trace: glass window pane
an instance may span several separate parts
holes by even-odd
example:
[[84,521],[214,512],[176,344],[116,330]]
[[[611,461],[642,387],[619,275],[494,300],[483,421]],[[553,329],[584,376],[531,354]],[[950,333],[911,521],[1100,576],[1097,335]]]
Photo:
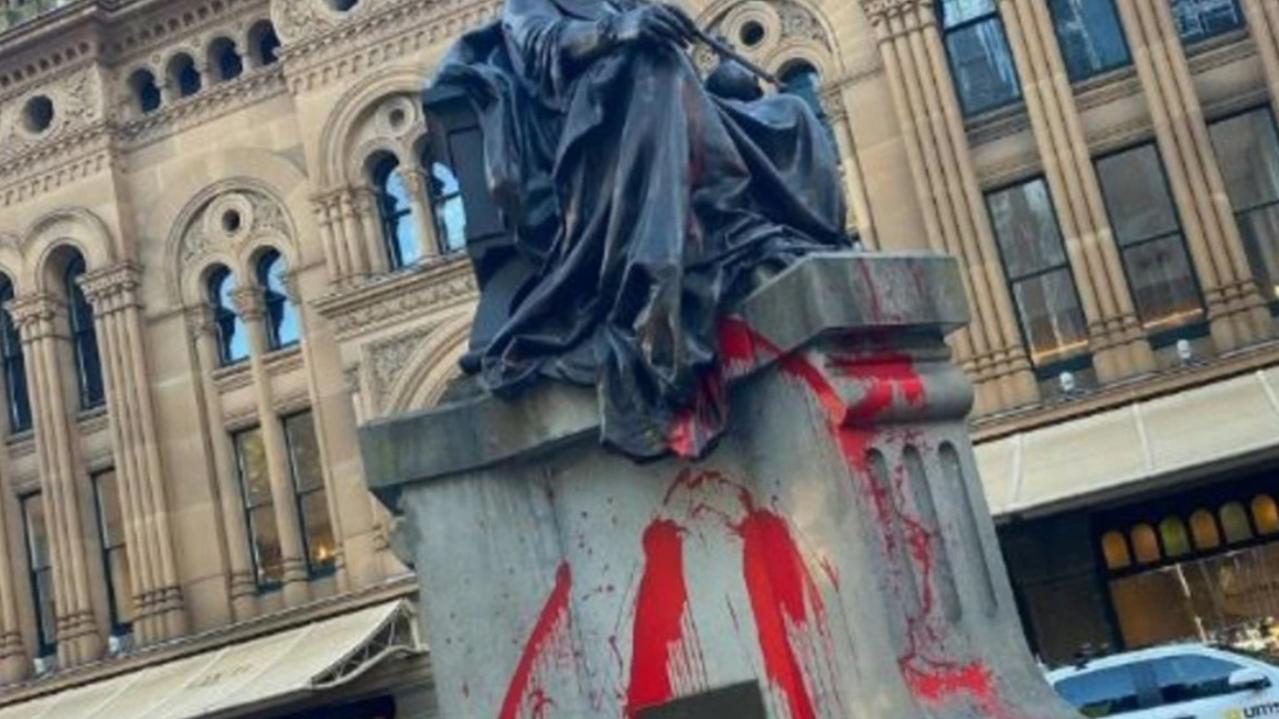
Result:
[[336,558],[336,545],[329,513],[329,508],[325,491],[316,491],[304,496],[300,503],[302,521],[306,537],[306,545],[309,553],[308,562],[313,573],[332,565]]
[[126,625],[133,621],[134,609],[131,595],[131,573],[126,551],[121,547],[108,552],[107,558],[109,577],[109,588],[113,595],[114,607],[116,615],[113,620],[116,625]]
[[1255,277],[1261,285],[1263,297],[1271,301],[1279,300],[1279,201],[1270,205],[1239,213],[1237,217],[1242,239]]
[[264,445],[260,429],[255,429],[238,432],[235,436],[235,443],[245,505],[251,508],[270,504],[272,500]]
[[1012,289],[1024,335],[1029,345],[1033,362],[1041,366],[1087,350],[1088,344],[1086,322],[1069,271],[1061,269],[1029,279],[1018,281]]
[[942,16],[943,26],[948,29],[957,25],[983,16],[995,14],[997,10],[996,0],[943,0],[940,4]]
[[1220,546],[1221,541],[1215,518],[1209,511],[1200,509],[1191,515],[1191,528],[1195,546],[1200,550],[1214,549]]
[[1019,80],[1001,21],[996,17],[946,32],[945,42],[956,89],[965,114],[971,115],[1016,101],[1021,97]]
[[1099,159],[1096,164],[1106,204],[1117,241],[1123,246],[1180,230],[1179,218],[1164,177],[1164,169],[1154,144],[1146,144],[1127,151]]
[[118,491],[118,481],[115,473],[111,471],[94,476],[94,483],[100,522],[100,535],[105,548],[118,547],[125,543],[123,520]]
[[1122,255],[1142,322],[1151,330],[1168,328],[1202,319],[1204,314],[1195,276],[1181,234],[1173,235],[1125,249]]
[[1235,502],[1231,502],[1222,507],[1219,514],[1226,541],[1231,544],[1252,539],[1253,535],[1248,515],[1242,504]]
[[1057,692],[1087,717],[1103,717],[1137,710],[1139,706],[1139,696],[1133,676],[1129,667],[1124,666],[1099,670],[1064,679],[1055,685]]
[[36,573],[34,589],[40,636],[41,650],[50,651],[56,646],[56,625],[52,569],[47,569]]
[[51,566],[49,540],[45,519],[44,508],[41,495],[37,494],[23,499],[23,505],[26,524],[29,559],[33,571]]
[[1144,564],[1158,562],[1162,556],[1155,531],[1149,524],[1139,524],[1130,531],[1130,538],[1137,561]]
[[1191,551],[1189,535],[1184,523],[1178,517],[1170,517],[1163,520],[1159,526],[1160,535],[1166,556],[1171,557],[1179,557],[1187,554]]
[[1131,565],[1131,558],[1126,539],[1121,532],[1112,531],[1105,534],[1102,539],[1102,548],[1107,568],[1114,570],[1126,568]]
[[1045,182],[1040,178],[989,194],[987,201],[999,247],[1010,278],[1017,279],[1029,274],[1065,264],[1067,259],[1054,212]]
[[283,573],[282,551],[273,507],[266,506],[252,510],[249,514],[249,521],[252,534],[252,547],[255,565],[258,573],[257,580],[260,587],[282,583]]
[[1105,71],[1130,64],[1131,59],[1113,0],[1048,0],[1058,39],[1071,81],[1077,82]]
[[416,235],[416,225],[411,212],[395,217],[393,225],[394,238],[401,266],[407,266],[415,263],[421,258],[420,244]]
[[1172,14],[1179,33],[1184,43],[1189,44],[1203,40],[1228,31],[1243,27],[1245,20],[1238,0],[1171,0]]
[[1260,535],[1268,535],[1279,532],[1279,508],[1273,498],[1263,494],[1254,498],[1251,504],[1254,523]]
[[1172,704],[1192,701],[1232,693],[1228,680],[1230,675],[1242,667],[1237,664],[1217,658],[1194,655],[1184,655],[1154,660],[1154,673],[1163,704]]
[[320,453],[312,412],[306,412],[289,417],[284,420],[286,435],[289,447],[291,464],[296,491],[300,493],[323,488],[323,477]]
[[1271,110],[1264,107],[1252,111],[1214,122],[1209,126],[1212,144],[1227,185],[1227,190],[1234,208],[1237,212],[1279,200],[1279,136]]

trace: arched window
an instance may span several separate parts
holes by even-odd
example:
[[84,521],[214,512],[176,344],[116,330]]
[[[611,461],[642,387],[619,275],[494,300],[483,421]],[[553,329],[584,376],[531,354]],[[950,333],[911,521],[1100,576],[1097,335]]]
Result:
[[286,262],[277,250],[269,250],[259,260],[257,266],[257,276],[258,282],[264,293],[269,349],[276,350],[296,344],[300,338],[300,326],[297,309],[289,297],[285,281],[287,270]]
[[1148,524],[1140,524],[1133,527],[1130,533],[1131,544],[1137,561],[1144,564],[1157,562],[1162,558],[1157,536],[1153,528]]
[[154,74],[146,69],[139,69],[130,76],[129,85],[138,107],[139,111],[145,114],[152,112],[159,108],[161,104],[161,93]]
[[964,114],[973,115],[1018,101],[1021,97],[1020,83],[996,0],[941,0],[937,5],[947,54],[955,88]]
[[169,81],[177,91],[179,97],[185,98],[197,94],[202,88],[202,80],[193,58],[186,54],[179,54],[170,61],[168,68]]
[[265,66],[273,64],[279,60],[278,56],[281,43],[271,22],[264,20],[255,24],[250,30],[248,35],[250,51],[257,66]]
[[85,274],[85,261],[77,252],[68,263],[64,278],[64,289],[68,307],[68,316],[73,348],[81,408],[89,409],[103,405],[105,398],[100,359],[92,308],[79,285],[78,279]]
[[219,266],[211,272],[208,279],[209,301],[213,311],[217,330],[220,362],[224,367],[248,359],[249,353],[247,333],[242,321],[235,309],[233,294],[236,288],[235,280],[229,269]]
[[456,252],[464,250],[466,245],[466,216],[459,181],[451,168],[440,162],[434,162],[429,165],[431,169],[430,185],[433,214],[441,252],[446,253]]
[[1190,539],[1184,522],[1178,517],[1167,517],[1159,523],[1159,530],[1166,556],[1173,558],[1189,554],[1191,550]]
[[1129,567],[1132,561],[1126,538],[1121,532],[1112,531],[1105,534],[1102,538],[1102,551],[1108,569],[1117,570]]
[[412,205],[410,195],[401,175],[397,158],[388,154],[377,161],[373,167],[372,178],[377,196],[383,236],[391,268],[398,269],[411,265],[419,259],[421,245],[412,216]]
[[7,278],[0,277],[0,355],[3,365],[10,432],[15,433],[27,431],[32,427],[32,416],[26,377],[23,349],[19,332],[6,305],[14,299],[14,288]]
[[1251,505],[1253,520],[1259,534],[1263,535],[1269,535],[1279,532],[1279,507],[1271,496],[1264,494],[1259,494],[1252,500]]
[[243,73],[243,62],[233,42],[227,38],[218,38],[210,44],[208,56],[208,66],[213,69],[216,81],[221,82],[238,78]]
[[1220,508],[1219,515],[1227,544],[1232,544],[1249,540],[1253,538],[1253,534],[1247,511],[1240,502],[1230,502]]
[[1201,509],[1194,512],[1190,518],[1191,531],[1196,549],[1201,551],[1215,549],[1221,545],[1221,539],[1216,520],[1211,512],[1205,509]]

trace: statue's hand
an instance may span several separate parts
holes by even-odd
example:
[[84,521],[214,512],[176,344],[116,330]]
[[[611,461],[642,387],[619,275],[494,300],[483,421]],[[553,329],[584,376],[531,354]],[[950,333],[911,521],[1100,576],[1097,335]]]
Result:
[[643,41],[673,44],[679,46],[685,46],[694,39],[696,27],[692,20],[680,9],[671,5],[655,3],[645,5],[610,18],[606,22],[611,23],[610,34],[618,44]]

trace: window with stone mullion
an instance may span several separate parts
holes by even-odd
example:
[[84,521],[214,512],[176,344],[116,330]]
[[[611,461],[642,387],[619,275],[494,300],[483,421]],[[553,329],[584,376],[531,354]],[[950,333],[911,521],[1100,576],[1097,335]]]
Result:
[[971,116],[1018,102],[1022,98],[1019,78],[996,0],[941,0],[937,5],[949,65],[954,84],[964,115]]
[[1226,186],[1252,272],[1265,298],[1271,303],[1272,311],[1279,312],[1279,127],[1269,106],[1261,106],[1216,120],[1209,125],[1211,140]]
[[28,563],[28,577],[31,590],[36,622],[37,656],[51,656],[57,651],[56,616],[50,542],[41,494],[37,492],[23,496],[21,500],[25,546]]
[[233,433],[232,438],[236,456],[238,481],[249,535],[250,552],[259,593],[279,589],[283,581],[283,555],[271,489],[265,449],[261,429],[256,427]]
[[6,395],[10,428],[10,433],[19,433],[32,429],[32,414],[25,370],[24,351],[19,331],[10,313],[4,306],[14,299],[13,285],[5,279],[0,282],[0,358],[3,362]]
[[85,264],[83,258],[77,255],[68,265],[65,278],[65,290],[68,303],[68,317],[73,346],[81,409],[88,410],[105,404],[105,395],[97,336],[93,316],[93,310],[77,281],[85,274]]
[[286,417],[283,421],[290,462],[291,478],[301,527],[309,574],[313,578],[331,573],[336,567],[336,545],[323,476],[319,446],[312,412],[306,411]]

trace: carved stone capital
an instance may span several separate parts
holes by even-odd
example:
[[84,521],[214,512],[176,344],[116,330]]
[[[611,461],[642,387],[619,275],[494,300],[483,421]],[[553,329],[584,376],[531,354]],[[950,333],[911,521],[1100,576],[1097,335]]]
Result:
[[86,274],[79,281],[80,287],[97,314],[104,315],[129,307],[140,307],[138,292],[141,280],[141,269],[133,262],[122,262]]
[[895,16],[903,15],[917,10],[929,13],[933,12],[934,0],[860,0],[863,10],[874,25],[878,25]]
[[266,310],[265,301],[261,288],[253,286],[242,286],[234,290],[232,294],[232,300],[236,308],[237,313],[247,322],[254,322],[263,318]]
[[198,339],[204,336],[216,336],[217,331],[216,318],[213,307],[204,302],[200,304],[184,308],[184,318],[188,333],[193,338]]
[[21,335],[23,342],[30,342],[50,336],[54,333],[54,320],[64,311],[66,306],[62,299],[52,294],[43,292],[24,295],[16,298],[9,303],[8,310]]

